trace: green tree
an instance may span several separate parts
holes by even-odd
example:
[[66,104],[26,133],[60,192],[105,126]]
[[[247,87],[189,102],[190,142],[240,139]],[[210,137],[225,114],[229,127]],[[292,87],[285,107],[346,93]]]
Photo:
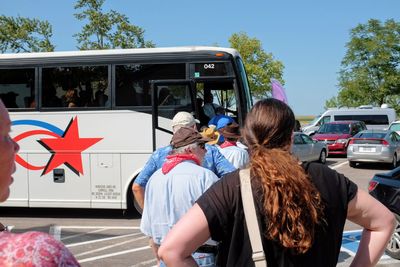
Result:
[[125,48],[154,47],[154,44],[150,41],[145,41],[144,36],[144,31],[141,27],[130,24],[128,17],[113,10],[105,13],[102,9],[105,0],[78,0],[74,7],[77,10],[81,10],[81,12],[74,15],[79,21],[88,20],[88,24],[84,25],[82,31],[74,35],[76,38],[79,45],[78,49],[82,50],[95,49]]
[[284,68],[283,63],[275,59],[271,53],[267,53],[263,50],[261,41],[255,38],[250,38],[244,31],[239,33],[234,33],[229,39],[231,47],[237,49],[241,55],[245,65],[251,90],[254,97],[261,98],[270,95],[271,89],[270,79],[274,78],[284,85],[284,82],[282,77]]
[[[399,109],[400,77],[400,24],[392,19],[388,20],[384,23],[375,19],[371,19],[365,24],[360,24],[351,30],[350,35],[350,40],[346,45],[347,51],[342,61],[342,66],[339,75],[339,93],[336,99],[338,104],[342,106],[380,105],[384,103],[390,103],[394,108]],[[328,100],[325,105],[327,105],[332,100]]]
[[49,39],[52,37],[52,28],[49,22],[36,19],[31,19],[18,16],[19,17],[9,17],[2,15],[0,17],[0,49],[1,53],[10,52],[45,52],[54,51],[54,46]]
[[330,108],[334,108],[339,106],[338,103],[337,97],[332,97],[332,98],[326,101],[325,104],[324,108],[326,109]]

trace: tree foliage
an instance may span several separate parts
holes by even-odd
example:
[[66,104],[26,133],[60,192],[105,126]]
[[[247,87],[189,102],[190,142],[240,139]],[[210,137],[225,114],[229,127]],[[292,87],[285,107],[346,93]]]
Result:
[[261,98],[271,94],[271,86],[270,79],[274,78],[279,81],[283,86],[284,82],[282,76],[284,67],[281,61],[275,60],[271,53],[267,53],[263,50],[261,41],[255,38],[250,38],[244,31],[239,33],[234,33],[229,39],[231,47],[237,49],[241,55],[245,65],[251,90],[254,97]]
[[54,51],[54,46],[49,39],[52,37],[52,28],[48,21],[43,21],[36,19],[31,19],[18,16],[19,17],[8,17],[0,14],[0,49],[1,53],[10,52],[45,52]]
[[80,12],[73,15],[80,21],[88,20],[88,24],[84,25],[82,31],[74,35],[76,38],[79,45],[77,48],[81,50],[96,49],[125,48],[154,47],[154,44],[150,41],[145,41],[144,36],[144,30],[140,27],[130,23],[128,17],[113,10],[103,13],[102,6],[106,0],[78,0],[74,7],[76,10],[80,10]]
[[[400,78],[400,23],[396,22],[392,19],[388,20],[384,23],[374,19],[370,19],[366,24],[360,24],[351,30],[350,35],[350,40],[346,45],[347,51],[342,61],[342,66],[339,75],[339,93],[336,99],[336,104],[340,106],[379,105],[385,103],[389,103],[398,110],[399,108]],[[332,99],[326,102],[326,106],[333,105]]]

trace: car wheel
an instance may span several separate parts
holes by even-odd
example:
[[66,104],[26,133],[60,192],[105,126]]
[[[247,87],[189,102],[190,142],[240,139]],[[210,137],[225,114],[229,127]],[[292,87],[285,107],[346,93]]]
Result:
[[350,161],[349,162],[349,166],[353,168],[356,168],[356,162]]
[[394,169],[397,167],[397,156],[398,155],[394,154],[393,159],[391,164],[391,168]]
[[393,234],[392,235],[386,248],[385,251],[389,256],[396,259],[400,259],[400,216],[396,214],[395,214],[397,225]]
[[319,158],[319,162],[323,164],[327,163],[326,162],[326,151],[323,149],[320,154]]

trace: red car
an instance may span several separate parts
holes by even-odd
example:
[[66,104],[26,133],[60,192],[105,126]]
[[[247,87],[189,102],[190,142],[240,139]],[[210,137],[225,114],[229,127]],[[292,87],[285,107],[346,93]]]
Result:
[[359,132],[366,129],[365,123],[361,121],[336,121],[323,124],[312,138],[320,142],[324,142],[328,145],[329,153],[330,154],[346,155],[349,138],[350,138]]

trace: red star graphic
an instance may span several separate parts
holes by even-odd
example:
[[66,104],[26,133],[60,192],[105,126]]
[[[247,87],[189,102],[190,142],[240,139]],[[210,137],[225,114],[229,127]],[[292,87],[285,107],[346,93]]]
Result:
[[79,176],[79,173],[83,175],[83,170],[81,153],[85,150],[104,138],[80,138],[78,130],[78,120],[76,116],[75,118],[71,120],[65,131],[63,136],[58,138],[45,138],[38,141],[40,143],[47,149],[52,153],[52,155],[47,164],[42,174],[43,176],[64,163],[68,167]]

